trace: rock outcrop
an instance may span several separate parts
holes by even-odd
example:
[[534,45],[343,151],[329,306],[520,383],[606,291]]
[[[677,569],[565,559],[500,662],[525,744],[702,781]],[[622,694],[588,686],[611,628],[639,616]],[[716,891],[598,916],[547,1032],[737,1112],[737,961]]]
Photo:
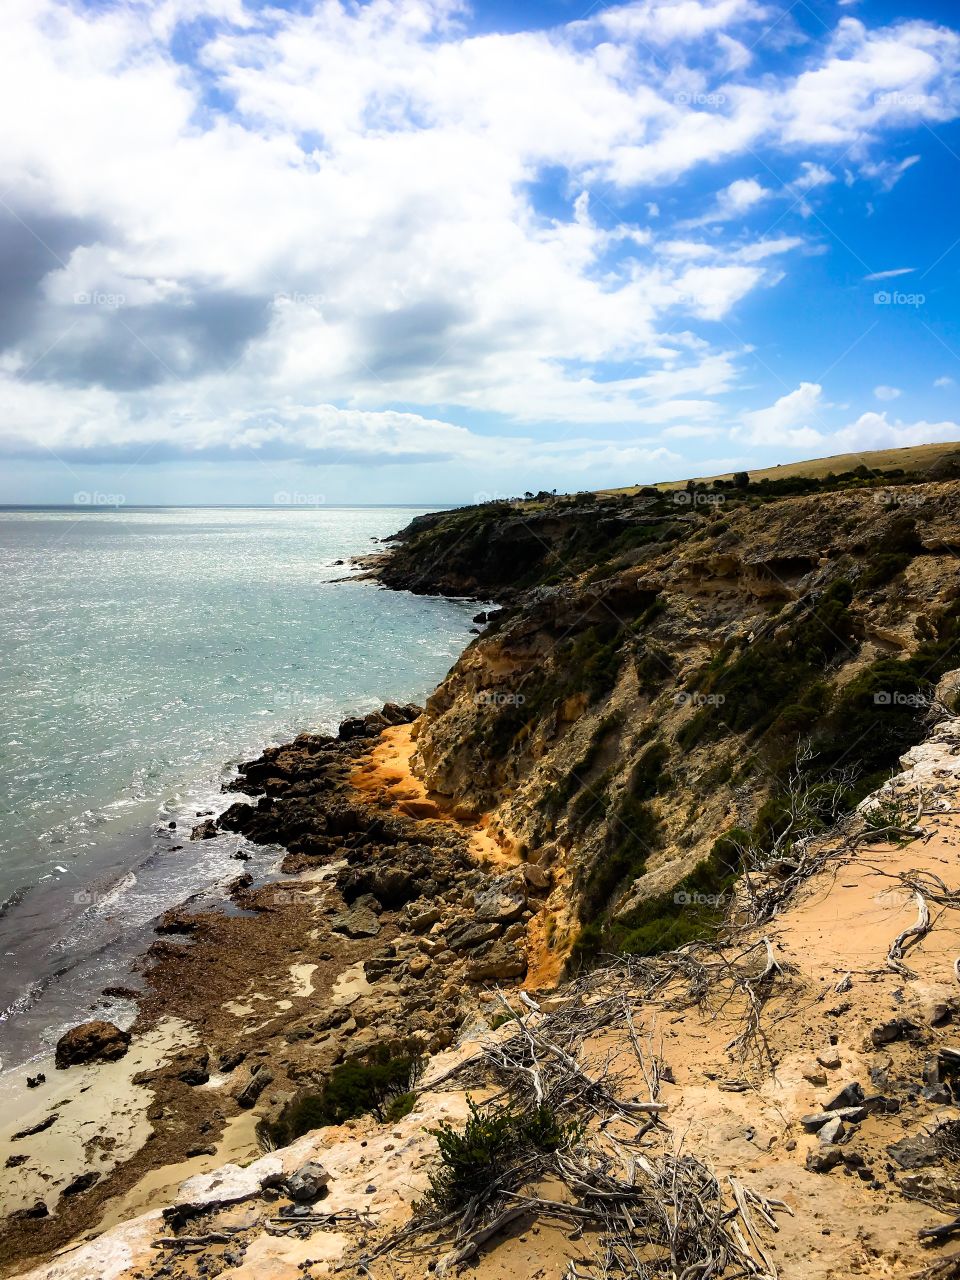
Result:
[[55,1064],[58,1069],[100,1061],[114,1061],[124,1056],[130,1045],[130,1033],[107,1021],[93,1020],[70,1029],[56,1043]]

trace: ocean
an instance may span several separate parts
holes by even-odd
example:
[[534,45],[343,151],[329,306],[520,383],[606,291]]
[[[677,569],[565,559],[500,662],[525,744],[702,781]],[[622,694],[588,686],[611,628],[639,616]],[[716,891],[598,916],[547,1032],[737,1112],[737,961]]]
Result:
[[0,510],[0,1064],[6,1069],[47,1050],[61,1032],[84,1016],[130,1016],[98,995],[104,986],[128,983],[128,963],[152,938],[151,921],[169,906],[212,891],[245,869],[267,873],[277,853],[256,848],[243,866],[233,858],[242,842],[234,835],[191,844],[188,832],[201,815],[222,810],[234,797],[220,794],[237,763],[304,730],[332,731],[345,715],[372,710],[388,700],[421,702],[448,670],[468,639],[475,604],[383,590],[338,564],[406,524],[419,508],[282,508]]

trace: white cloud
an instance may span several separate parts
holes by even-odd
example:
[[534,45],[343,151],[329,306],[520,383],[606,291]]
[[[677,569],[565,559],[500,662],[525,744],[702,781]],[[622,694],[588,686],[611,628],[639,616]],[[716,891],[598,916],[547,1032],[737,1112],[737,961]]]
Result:
[[902,393],[901,389],[893,386],[880,384],[874,388],[873,393],[876,399],[883,401],[892,401],[898,399]]
[[921,157],[917,155],[912,155],[899,162],[890,161],[866,162],[861,165],[860,171],[862,175],[876,182],[882,191],[888,192],[894,188],[906,172],[920,161]]
[[[22,300],[14,338],[0,354],[1,419],[8,449],[48,446],[61,453],[147,448],[181,454],[352,456],[413,460],[437,454],[468,460],[519,447],[510,431],[540,424],[685,432],[712,430],[722,415],[715,398],[737,387],[741,354],[697,335],[698,323],[724,320],[741,301],[780,278],[772,259],[804,247],[798,235],[685,237],[668,184],[726,159],[750,164],[756,146],[793,148],[853,143],[863,173],[871,137],[905,123],[948,118],[958,53],[954,33],[919,21],[872,33],[846,18],[825,52],[809,48],[800,75],[777,70],[750,80],[751,46],[772,11],[755,0],[638,0],[554,31],[468,36],[458,0],[383,0],[356,6],[329,0],[307,12],[206,0],[80,7],[61,0],[7,0],[0,64],[0,113],[17,124],[0,135],[6,199],[43,240],[33,293]],[[784,196],[764,175],[735,178],[709,199],[713,222],[728,222]],[[781,429],[809,440],[820,396],[799,389],[810,413],[782,402],[744,418],[757,440]],[[169,44],[178,22],[195,19],[210,36],[195,68],[174,61]],[[570,206],[562,217],[544,217],[529,192],[541,174],[562,172]],[[600,204],[609,184],[629,189],[657,222],[658,235]],[[503,431],[485,436],[454,424],[457,409],[503,416]],[[809,192],[834,180],[825,165],[806,159],[788,190]],[[920,104],[875,102],[877,93],[924,96]],[[76,304],[77,295],[122,297],[123,305]],[[641,451],[656,444],[644,436],[624,447]],[[234,101],[232,112],[213,109],[212,99]]]
[[744,413],[742,419],[748,441],[755,444],[780,444],[791,448],[818,445],[824,437],[812,424],[821,424],[821,414],[825,406],[822,385],[803,381],[797,389],[784,395],[769,407]]
[[942,376],[935,379],[933,384],[935,388],[945,389],[953,387],[955,385],[955,379],[949,376]]
[[929,422],[924,420],[908,423],[899,420],[893,423],[888,421],[886,412],[879,413],[869,412],[863,414],[853,423],[841,429],[829,437],[831,449],[850,451],[859,449],[896,448],[919,444],[960,440],[960,424],[954,421]]
[[658,44],[681,40],[694,40],[712,33],[721,33],[732,25],[765,18],[770,10],[754,0],[636,0],[632,3],[604,11],[597,21],[614,36],[638,37]]
[[830,170],[818,163],[809,161],[804,161],[801,166],[801,172],[793,181],[791,185],[795,191],[804,192],[829,185],[836,181],[836,175]]
[[881,271],[868,274],[864,278],[865,281],[875,281],[894,278],[913,273],[916,269],[912,267],[906,267]]

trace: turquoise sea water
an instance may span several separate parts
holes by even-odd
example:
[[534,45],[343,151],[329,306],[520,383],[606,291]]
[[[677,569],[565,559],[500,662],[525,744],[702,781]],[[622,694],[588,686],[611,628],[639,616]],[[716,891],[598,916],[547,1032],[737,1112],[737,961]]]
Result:
[[108,983],[124,982],[125,963],[149,933],[149,923],[162,909],[237,874],[236,837],[189,844],[189,828],[200,813],[226,806],[219,789],[237,762],[304,729],[331,730],[343,716],[393,701],[422,700],[448,669],[467,640],[475,604],[383,591],[371,582],[337,581],[350,571],[334,562],[365,551],[418,513],[411,509],[270,509],[0,511],[0,957],[0,1052],[5,1066],[38,1050]]

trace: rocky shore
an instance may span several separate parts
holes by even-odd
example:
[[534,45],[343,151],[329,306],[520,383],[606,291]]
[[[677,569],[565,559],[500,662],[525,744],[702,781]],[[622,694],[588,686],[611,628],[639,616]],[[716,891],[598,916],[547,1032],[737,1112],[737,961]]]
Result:
[[[405,1280],[470,1264],[480,1277],[608,1277],[641,1259],[659,1273],[825,1280],[916,1274],[944,1280],[958,1271],[921,1269],[924,1249],[949,1243],[960,1181],[956,888],[960,783],[956,480],[851,474],[793,494],[767,488],[550,497],[419,518],[365,568],[390,588],[480,596],[502,606],[478,616],[479,633],[423,708],[390,704],[327,735],[305,734],[240,766],[224,813],[197,822],[194,842],[227,832],[284,851],[278,879],[255,881],[241,858],[225,904],[167,911],[133,982],[113,990],[137,1003],[129,1029],[96,1018],[66,1034],[53,1056],[8,1087],[0,1267],[39,1280],[311,1279],[339,1271]],[[456,1225],[429,1215],[441,1139],[449,1144],[470,1120],[504,1143]],[[494,1100],[482,1116],[467,1099]]]
[[[331,1067],[394,1047],[417,1056],[438,1053],[471,1023],[482,1027],[490,983],[514,983],[527,975],[527,932],[546,884],[488,839],[476,815],[445,813],[426,797],[409,771],[410,729],[421,708],[386,704],[381,712],[343,722],[336,736],[306,734],[241,766],[231,788],[242,796],[215,821],[205,818],[192,831],[198,841],[224,829],[285,850],[281,879],[259,885],[240,870],[225,909],[176,908],[157,920],[157,938],[139,964],[138,1015],[130,1033],[98,1019],[79,1026],[60,1039],[53,1064],[34,1068],[41,1079],[24,1095],[37,1119],[0,1133],[0,1152],[13,1176],[2,1201],[7,1219],[0,1233],[0,1258],[6,1266],[56,1248],[96,1224],[108,1205],[129,1210],[159,1202],[183,1177],[215,1167],[224,1150],[254,1155],[268,1126],[278,1123],[299,1097],[319,1090]],[[104,1072],[132,1095],[130,1132],[122,1140],[107,1097],[94,1133],[86,1109],[74,1120],[71,1107]]]

